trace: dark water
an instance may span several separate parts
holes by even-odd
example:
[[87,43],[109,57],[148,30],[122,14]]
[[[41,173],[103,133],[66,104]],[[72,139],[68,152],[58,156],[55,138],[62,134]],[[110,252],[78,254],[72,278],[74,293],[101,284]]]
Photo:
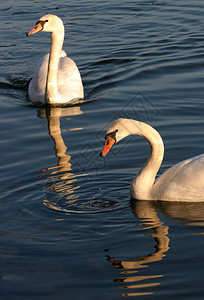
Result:
[[[117,145],[105,160],[98,157],[104,142],[105,130],[110,122],[119,117],[129,117],[147,122],[159,131],[165,142],[165,156],[160,173],[180,160],[203,153],[204,105],[204,54],[203,20],[204,1],[57,1],[9,1],[0,4],[0,105],[1,109],[0,128],[1,132],[0,149],[1,164],[0,181],[1,212],[0,231],[1,236],[0,257],[0,299],[108,299],[112,300],[127,296],[138,299],[203,299],[204,293],[203,279],[204,275],[204,204],[155,203],[129,200],[129,182],[144,163],[149,153],[148,143],[140,137],[130,137]],[[24,34],[46,13],[54,13],[61,17],[65,23],[66,33],[64,48],[76,62],[80,70],[85,88],[86,102],[72,107],[47,109],[33,106],[29,101],[26,85],[39,58],[49,50],[50,36],[44,32],[29,38]]]

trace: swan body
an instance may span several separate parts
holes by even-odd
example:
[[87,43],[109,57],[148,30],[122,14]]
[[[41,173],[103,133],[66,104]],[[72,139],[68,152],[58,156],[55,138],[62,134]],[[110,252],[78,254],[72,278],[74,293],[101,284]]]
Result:
[[158,132],[153,128],[145,123],[129,119],[119,119],[112,123],[107,131],[105,145],[100,155],[104,157],[115,143],[129,135],[136,134],[143,136],[147,139],[151,147],[151,153],[146,163],[133,180],[130,186],[130,197],[134,199],[143,200],[156,200],[190,202],[204,202],[204,154],[191,158],[185,160],[171,167],[156,180],[155,178],[163,159],[164,151],[164,147],[162,139]]
[[84,96],[83,85],[79,71],[74,61],[67,57],[66,52],[62,50],[62,47],[64,39],[64,26],[62,20],[58,17],[54,15],[45,15],[37,22],[35,27],[27,33],[28,36],[40,31],[51,32],[51,46],[50,53],[43,56],[39,62],[34,72],[33,78],[30,82],[28,90],[29,96],[31,101],[37,103],[46,103],[55,105],[60,104],[65,104],[74,99],[82,99]]

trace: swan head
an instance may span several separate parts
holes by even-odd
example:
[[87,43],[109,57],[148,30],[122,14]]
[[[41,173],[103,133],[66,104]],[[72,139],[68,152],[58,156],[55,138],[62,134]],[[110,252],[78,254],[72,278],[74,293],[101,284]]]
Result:
[[[103,149],[101,153],[100,154],[101,157],[103,157],[108,153],[115,143],[116,143],[127,136],[131,134],[132,134],[132,128],[137,126],[134,120],[122,118],[120,118],[113,122],[109,127],[105,135],[105,144]],[[138,131],[139,133],[139,128]]]
[[59,17],[55,15],[48,14],[46,15],[45,15],[38,20],[34,28],[29,31],[26,35],[29,36],[36,33],[41,31],[50,32],[59,31],[59,30],[64,28],[63,22],[62,21]]

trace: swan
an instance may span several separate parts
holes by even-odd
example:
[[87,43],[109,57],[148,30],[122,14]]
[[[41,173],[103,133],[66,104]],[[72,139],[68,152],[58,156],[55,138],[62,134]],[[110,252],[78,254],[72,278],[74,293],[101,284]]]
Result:
[[47,103],[52,105],[65,104],[74,99],[80,99],[84,97],[83,86],[79,71],[74,61],[67,57],[66,53],[62,49],[64,38],[64,26],[62,20],[58,16],[49,14],[40,18],[33,29],[29,31],[26,35],[29,36],[38,32],[43,31],[51,33],[51,43],[50,54],[44,55],[38,64],[32,79],[29,84],[28,93],[31,101],[37,103]]
[[156,175],[161,165],[164,154],[164,147],[162,139],[158,132],[148,124],[130,119],[121,118],[112,123],[106,133],[105,139],[106,139],[104,147],[100,155],[102,158],[106,155],[114,144],[127,136],[134,134],[140,135],[147,139],[151,147],[151,153],[146,163],[133,180],[130,186],[130,196],[132,199],[143,200],[156,200],[173,201],[204,202],[204,154],[191,158],[185,160],[178,163],[170,168],[157,179],[155,180]]

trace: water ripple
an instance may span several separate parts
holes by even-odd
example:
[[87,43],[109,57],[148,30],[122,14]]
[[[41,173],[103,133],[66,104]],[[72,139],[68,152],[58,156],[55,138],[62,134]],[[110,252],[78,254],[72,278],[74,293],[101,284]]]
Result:
[[[80,176],[78,177],[74,176],[69,178],[69,180],[62,180],[58,181],[57,178],[53,179],[48,179],[43,187],[43,190],[45,198],[41,201],[45,206],[53,210],[60,212],[67,213],[90,214],[95,213],[99,213],[123,210],[124,208],[129,206],[128,195],[126,187],[121,188],[122,184],[124,187],[124,179],[120,184],[120,181],[114,182],[112,179],[111,185],[106,182],[102,182],[97,179],[90,180],[87,176]],[[109,187],[109,191],[107,196],[106,188],[107,184]],[[83,190],[80,190],[80,185],[83,185]],[[127,200],[123,200],[126,194]],[[110,177],[114,178],[113,173]],[[112,187],[117,186],[116,189]]]

